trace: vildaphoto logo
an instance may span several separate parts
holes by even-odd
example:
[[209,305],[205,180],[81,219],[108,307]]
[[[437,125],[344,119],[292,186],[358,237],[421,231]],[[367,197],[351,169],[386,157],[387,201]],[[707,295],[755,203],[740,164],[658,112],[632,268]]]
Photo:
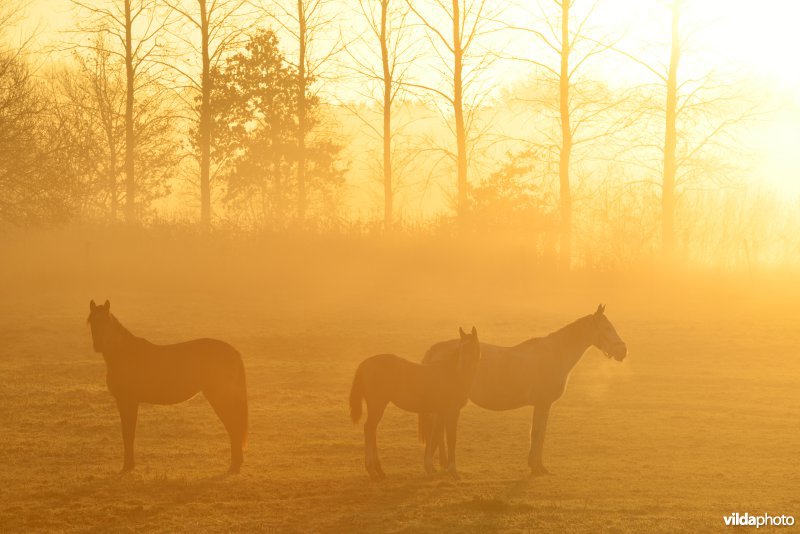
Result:
[[759,515],[754,515],[747,513],[741,514],[737,512],[724,517],[724,522],[726,526],[749,526],[757,528],[764,526],[792,526],[796,523],[794,517],[790,515],[779,515],[773,516],[766,513]]

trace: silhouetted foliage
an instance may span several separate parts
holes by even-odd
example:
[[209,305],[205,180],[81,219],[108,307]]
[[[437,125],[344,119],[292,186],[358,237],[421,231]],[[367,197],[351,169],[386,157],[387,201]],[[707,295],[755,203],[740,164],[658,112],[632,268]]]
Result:
[[[222,66],[212,69],[213,159],[222,165],[221,177],[227,184],[226,199],[233,208],[251,213],[260,224],[280,227],[300,215],[300,204],[295,170],[300,150],[297,145],[298,71],[287,62],[279,49],[276,34],[269,30],[259,30],[247,43],[244,50],[229,57]],[[336,159],[342,147],[332,140],[321,136],[306,136],[305,153],[307,191],[327,193],[343,182],[343,170]],[[320,102],[316,95],[306,94],[306,128],[310,131],[316,126]]]
[[494,172],[470,191],[471,201],[472,220],[479,228],[487,230],[520,230],[526,233],[549,234],[557,235],[559,218],[556,206],[557,196],[553,186],[547,183],[549,178],[546,168],[546,163],[538,152],[531,148],[517,153],[510,153],[507,160]]
[[0,193],[0,222],[20,225],[58,222],[68,219],[72,185],[66,176],[60,172],[55,156],[58,150],[58,124],[49,113],[49,104],[41,87],[33,80],[29,68],[17,53],[5,53],[0,56]]
[[[198,185],[200,201],[200,225],[206,231],[211,226],[213,175],[216,169],[211,169],[212,131],[212,72],[229,52],[239,49],[243,43],[246,33],[258,24],[258,16],[251,0],[199,0],[187,3],[182,0],[162,0],[164,5],[182,22],[170,31],[188,50],[193,57],[187,65],[178,53],[174,54],[170,66],[186,84],[186,88],[196,93],[195,124],[190,135],[199,167]],[[197,73],[195,67],[200,67]]]

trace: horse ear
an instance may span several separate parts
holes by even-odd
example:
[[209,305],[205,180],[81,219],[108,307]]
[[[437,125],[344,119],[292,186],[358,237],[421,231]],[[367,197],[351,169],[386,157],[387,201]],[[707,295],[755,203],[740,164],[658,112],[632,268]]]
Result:
[[94,300],[90,300],[90,307],[89,305],[90,311],[95,311],[93,310],[97,307],[95,302]]
[[104,310],[105,308],[105,311],[110,311],[110,301],[108,300],[107,299],[103,305]]
[[471,331],[471,335],[473,336],[477,336],[477,330],[475,326],[473,326]]
[[597,315],[601,315],[603,314],[605,310],[605,306],[603,304],[599,304],[597,309],[596,312]]
[[466,337],[466,333],[464,331],[462,327],[459,327],[459,330],[460,338],[463,339]]

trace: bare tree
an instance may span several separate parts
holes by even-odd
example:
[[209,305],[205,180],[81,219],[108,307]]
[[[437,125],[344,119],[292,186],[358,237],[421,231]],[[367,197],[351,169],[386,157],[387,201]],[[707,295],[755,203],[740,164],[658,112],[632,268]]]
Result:
[[666,88],[663,173],[662,190],[662,249],[665,255],[670,258],[674,255],[675,238],[674,233],[675,192],[676,170],[678,88],[677,78],[681,52],[680,33],[680,0],[674,0],[672,6],[670,58],[666,78],[661,77],[666,84]]
[[398,162],[393,156],[395,137],[402,128],[393,123],[392,107],[402,90],[410,66],[417,57],[414,41],[411,37],[407,20],[410,11],[404,2],[398,9],[398,1],[382,0],[378,4],[369,0],[358,0],[358,11],[366,25],[366,31],[356,39],[350,39],[345,49],[349,63],[347,67],[355,73],[358,83],[367,87],[357,91],[364,99],[378,104],[382,118],[382,129],[376,128],[371,121],[355,109],[354,114],[382,140],[382,163],[381,168],[384,203],[383,224],[385,233],[391,232],[394,218],[395,175]]
[[479,47],[480,38],[490,32],[500,4],[483,0],[453,0],[449,4],[440,0],[433,1],[427,10],[421,7],[419,2],[406,1],[407,5],[424,27],[435,52],[444,65],[444,69],[451,86],[447,89],[435,87],[429,84],[407,82],[407,86],[423,89],[436,95],[447,103],[453,114],[453,129],[457,148],[453,156],[456,162],[457,212],[459,224],[464,224],[468,212],[468,162],[470,129],[474,125],[475,113],[488,92],[478,90],[477,81],[495,57]]
[[607,51],[617,42],[617,38],[607,35],[595,36],[591,23],[600,2],[597,0],[586,5],[580,13],[574,13],[575,0],[553,0],[551,9],[536,3],[537,13],[533,13],[533,22],[527,26],[514,23],[505,23],[504,27],[510,30],[526,33],[534,39],[534,53],[506,58],[531,63],[544,78],[544,86],[553,85],[558,98],[551,100],[548,94],[536,101],[546,109],[553,106],[560,133],[556,139],[545,133],[557,155],[559,184],[559,267],[568,272],[572,261],[574,185],[572,167],[576,147],[607,137],[632,124],[636,114],[612,116],[612,112],[631,97],[628,91],[612,95],[604,85],[584,76],[583,71],[593,58]]
[[98,34],[94,49],[88,56],[76,54],[77,67],[73,70],[65,70],[58,76],[57,89],[64,101],[58,108],[68,141],[76,157],[73,166],[93,194],[87,195],[88,205],[98,201],[99,208],[105,211],[109,221],[116,222],[118,214],[120,201],[125,199],[120,190],[118,178],[121,168],[120,157],[125,139],[125,119],[126,87],[124,73],[117,70],[107,49],[103,34]]
[[[125,212],[126,221],[131,224],[136,218],[136,180],[135,173],[136,145],[134,118],[134,109],[137,92],[154,81],[153,70],[159,46],[157,39],[163,33],[165,22],[159,11],[157,0],[103,0],[99,2],[87,2],[83,0],[71,0],[81,13],[82,24],[77,31],[83,34],[93,35],[99,32],[105,33],[118,43],[119,47],[108,47],[103,53],[108,52],[120,56],[124,61],[126,89],[125,110],[125,151],[124,166],[126,179]],[[86,48],[96,50],[97,42],[93,40],[79,45]]]
[[0,223],[20,224],[45,219],[55,206],[55,195],[58,184],[51,180],[56,176],[48,173],[49,155],[47,148],[48,120],[47,110],[48,104],[23,58],[14,51],[0,52]]
[[[188,7],[189,2],[178,0],[164,0],[165,4],[182,18],[184,24],[173,32],[181,47],[192,51],[199,62],[201,72],[199,81],[191,71],[191,66],[173,62],[169,65],[185,80],[188,89],[198,95],[199,105],[197,109],[197,135],[196,144],[199,152],[200,184],[201,226],[206,229],[210,228],[212,211],[211,201],[212,195],[211,157],[212,145],[212,109],[211,105],[212,85],[211,71],[223,60],[227,52],[242,44],[245,33],[256,25],[258,20],[249,0],[193,0],[194,8]],[[200,34],[188,37],[182,31],[187,25],[190,30]]]
[[[118,219],[119,206],[128,194],[120,185],[119,175],[125,171],[123,148],[127,140],[126,118],[127,84],[123,58],[110,52],[106,33],[97,33],[91,50],[74,53],[74,63],[53,75],[53,93],[56,98],[54,109],[62,143],[63,169],[81,185],[83,204],[78,214],[88,217],[101,215],[113,223]],[[167,92],[164,87],[152,82],[136,89],[136,99],[133,111],[133,131],[136,203],[136,218],[141,220],[154,200],[168,194],[170,181],[180,160],[180,154],[176,147],[175,115],[173,102],[166,98]]]
[[56,156],[62,149],[58,139],[58,124],[51,112],[53,105],[50,95],[32,72],[28,55],[32,34],[14,42],[10,37],[24,13],[25,1],[0,0],[0,224],[38,224],[62,221],[69,216],[71,183],[58,166]]
[[681,68],[691,47],[690,43],[694,30],[684,24],[684,15],[690,5],[682,0],[672,0],[668,5],[670,16],[669,45],[668,60],[664,65],[657,60],[643,59],[643,54],[634,54],[617,47],[613,49],[642,67],[657,80],[654,91],[649,91],[649,99],[662,98],[663,104],[644,106],[662,121],[663,127],[657,129],[661,137],[659,142],[661,181],[657,184],[661,190],[661,244],[663,257],[669,261],[674,260],[676,251],[676,211],[682,190],[690,183],[700,180],[708,182],[717,171],[727,167],[719,163],[709,166],[708,159],[714,151],[729,151],[735,144],[735,128],[759,112],[742,87],[737,87],[736,79],[721,80],[715,65],[711,67],[694,65],[691,75],[683,74]]
[[[384,185],[385,204],[384,213],[384,231],[390,232],[392,223],[392,203],[393,199],[392,184],[391,161],[391,108],[396,92],[392,88],[393,71],[390,67],[389,44],[389,37],[387,24],[389,5],[389,0],[381,0],[381,20],[379,38],[381,50],[381,60],[384,90],[383,95],[383,151]],[[363,10],[363,1],[359,3]]]

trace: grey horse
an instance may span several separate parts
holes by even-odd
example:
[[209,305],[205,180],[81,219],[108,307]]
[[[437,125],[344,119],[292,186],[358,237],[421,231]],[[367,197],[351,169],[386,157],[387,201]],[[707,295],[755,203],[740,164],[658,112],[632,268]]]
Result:
[[[589,347],[594,345],[607,356],[621,362],[627,355],[627,347],[605,314],[605,306],[601,304],[594,313],[580,318],[566,326],[544,337],[536,337],[510,347],[481,343],[482,358],[468,397],[477,405],[488,410],[503,411],[528,406],[534,406],[528,461],[533,476],[549,474],[542,461],[542,451],[545,432],[551,406],[564,392],[569,374]],[[459,340],[449,340],[434,344],[427,352],[422,363],[432,363],[451,356]],[[430,437],[435,420],[433,414],[421,414],[419,420],[420,439],[427,441]],[[455,458],[447,458],[443,436],[433,448],[438,448],[441,465],[455,471]],[[455,450],[452,443],[448,449]]]

